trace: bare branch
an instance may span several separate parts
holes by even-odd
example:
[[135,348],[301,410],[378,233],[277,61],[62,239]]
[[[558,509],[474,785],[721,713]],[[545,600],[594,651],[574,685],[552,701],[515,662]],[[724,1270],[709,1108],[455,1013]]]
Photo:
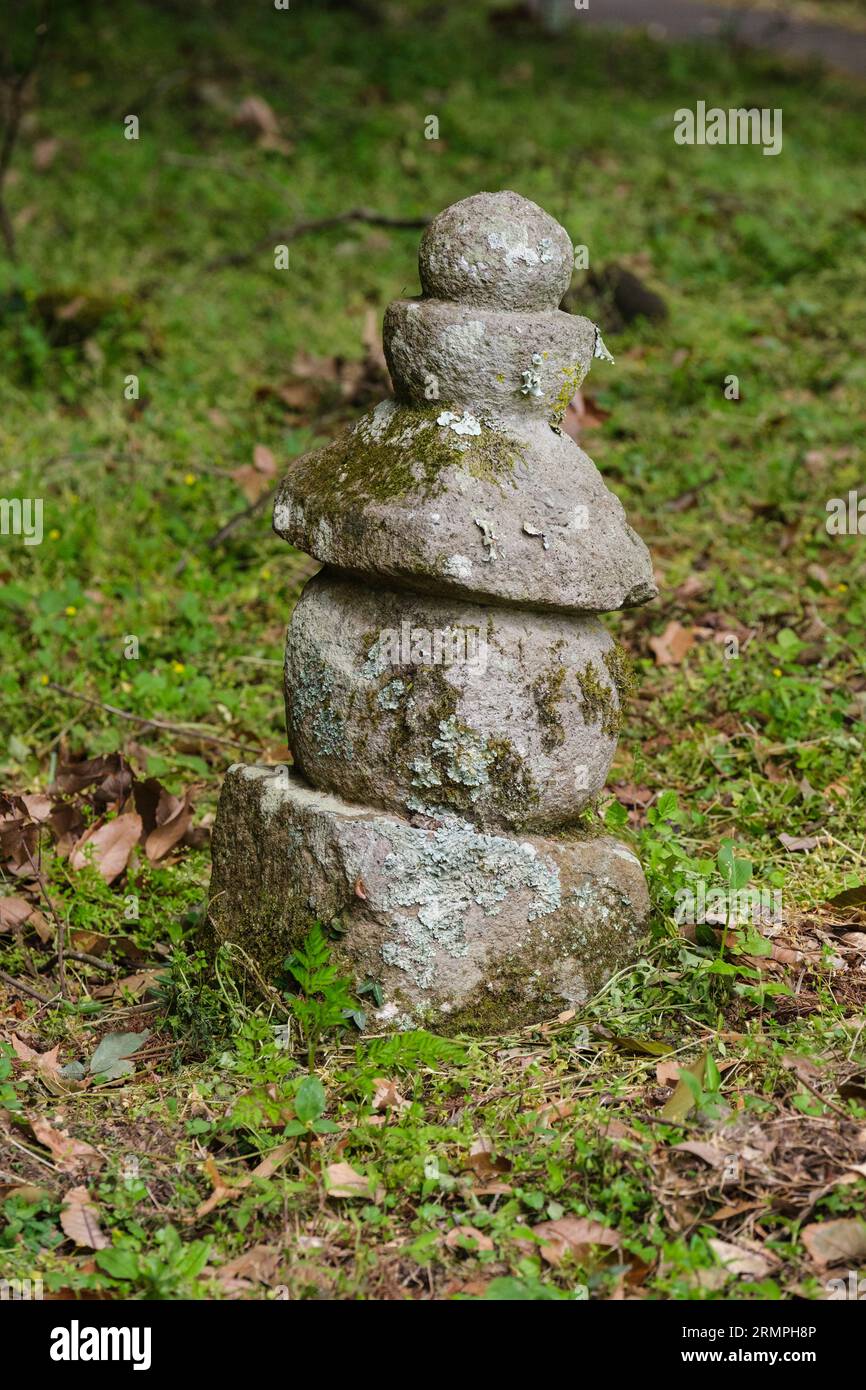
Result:
[[364,208],[355,208],[342,213],[318,219],[297,223],[286,229],[271,232],[258,240],[251,248],[245,251],[232,253],[216,258],[208,263],[205,268],[211,270],[236,266],[249,262],[261,251],[268,247],[289,242],[301,236],[354,222],[371,225],[405,229],[421,229],[426,227],[431,219],[427,217],[404,218],[394,217]]

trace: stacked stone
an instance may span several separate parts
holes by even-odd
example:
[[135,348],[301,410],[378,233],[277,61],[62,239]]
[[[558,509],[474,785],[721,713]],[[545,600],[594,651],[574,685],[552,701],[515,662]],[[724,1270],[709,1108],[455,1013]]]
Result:
[[570,281],[574,252],[566,232],[537,205],[509,192],[471,197],[440,213],[422,238],[419,261],[423,297],[393,302],[385,315],[384,344],[395,392],[331,445],[297,460],[274,504],[274,530],[324,564],[296,605],[287,640],[284,693],[294,770],[236,766],[229,770],[215,830],[211,916],[218,938],[241,940],[266,969],[289,951],[313,920],[341,921],[340,950],[357,975],[377,981],[383,998],[378,1021],[410,1026],[498,1028],[540,1017],[581,1001],[633,952],[648,906],[642,870],[630,850],[581,826],[580,812],[602,788],[616,745],[628,663],[595,614],[646,602],[656,594],[649,555],[589,458],[559,428],[566,406],[603,346],[594,324],[556,309]]

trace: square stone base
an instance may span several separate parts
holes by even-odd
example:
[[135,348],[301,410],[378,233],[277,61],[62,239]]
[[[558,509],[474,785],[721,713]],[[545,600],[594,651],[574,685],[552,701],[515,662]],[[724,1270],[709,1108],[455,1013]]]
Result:
[[545,837],[482,833],[463,820],[413,820],[317,792],[286,767],[234,765],[226,775],[213,836],[213,865],[209,917],[217,942],[235,941],[247,951],[265,977],[272,976],[315,921],[340,924],[336,954],[358,983],[378,981],[384,1002],[375,1015],[375,1026],[495,1033],[544,1019],[583,1002],[635,955],[650,907],[641,865],[629,849],[609,837]]

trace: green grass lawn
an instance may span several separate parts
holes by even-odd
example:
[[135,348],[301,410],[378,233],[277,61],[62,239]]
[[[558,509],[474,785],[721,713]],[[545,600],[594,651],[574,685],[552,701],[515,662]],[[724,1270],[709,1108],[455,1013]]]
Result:
[[[0,933],[2,1265],[56,1289],[106,1289],[114,1297],[558,1298],[824,1297],[826,1277],[802,1228],[862,1211],[864,961],[862,911],[827,902],[864,881],[864,537],[827,535],[826,501],[866,486],[864,451],[866,199],[862,182],[866,96],[861,86],[718,46],[672,47],[591,30],[549,38],[477,7],[386,4],[382,23],[360,6],[224,7],[203,3],[62,6],[37,69],[4,193],[18,253],[0,260],[0,493],[44,500],[43,544],[0,537],[0,774],[7,793],[43,793],[71,763],[118,754],[177,797],[189,791],[200,835],[155,864],[139,853],[112,887],[57,852],[56,834],[41,830],[42,877],[3,869],[0,896],[22,895],[42,913]],[[325,1029],[314,1057],[323,1092],[306,1080],[307,1048],[283,979],[261,1004],[248,965],[226,956],[213,969],[200,948],[209,865],[205,838],[225,768],[238,757],[286,758],[280,666],[285,625],[311,564],[272,535],[266,503],[238,522],[260,484],[384,392],[369,335],[391,297],[417,293],[417,230],[349,223],[293,239],[288,270],[273,268],[280,230],[362,205],[394,218],[424,218],[471,192],[510,187],[544,205],[599,267],[625,264],[666,299],[668,319],[605,334],[617,365],[597,364],[585,388],[599,423],[580,437],[653,552],[662,593],[650,608],[605,619],[633,656],[640,685],[598,815],[632,840],[648,870],[656,910],[645,956],[581,1012],[503,1039],[372,1038],[367,1031]],[[747,882],[782,897],[778,932],[683,933],[673,911],[690,872],[710,888]],[[672,113],[697,103],[783,109],[785,149],[677,147]],[[87,1063],[100,1036],[149,1028],[135,1072],[75,1090],[10,1044]],[[68,1236],[63,1194],[86,1185],[108,1244],[96,1252]],[[278,124],[269,137],[232,121],[247,97],[266,101]],[[39,1138],[40,1119],[93,1148],[76,1156]],[[72,799],[85,821],[106,810],[91,786]],[[92,990],[147,971],[156,972],[109,1001]],[[52,908],[65,927],[67,959],[60,970]],[[25,57],[31,36],[22,14],[12,56]],[[127,115],[138,115],[139,139],[123,138]],[[428,115],[439,118],[439,141],[424,139]]]

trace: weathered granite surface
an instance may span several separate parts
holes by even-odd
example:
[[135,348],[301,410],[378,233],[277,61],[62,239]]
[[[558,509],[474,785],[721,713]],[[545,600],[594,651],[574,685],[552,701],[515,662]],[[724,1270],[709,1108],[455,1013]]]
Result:
[[573,823],[577,812],[601,790],[616,747],[620,718],[620,691],[628,682],[627,659],[597,618],[534,614],[515,609],[484,607],[367,586],[325,570],[308,583],[295,609],[287,640],[285,683],[289,738],[298,770],[315,786],[327,787],[347,799],[399,812],[456,813],[485,828],[546,829]]
[[615,747],[629,676],[627,660],[594,614],[647,602],[656,592],[649,555],[590,459],[558,428],[562,413],[596,356],[608,356],[594,324],[556,309],[572,273],[572,245],[565,231],[537,206],[508,191],[468,198],[439,214],[423,237],[418,264],[424,296],[395,302],[385,316],[385,347],[396,392],[332,444],[294,462],[274,504],[275,531],[325,564],[297,603],[287,639],[285,685],[288,736],[296,770],[235,766],[226,777],[214,831],[210,917],[216,939],[243,945],[266,973],[280,964],[315,920],[340,923],[338,952],[356,977],[378,981],[385,999],[376,1024],[493,1031],[539,1019],[581,1002],[634,954],[649,906],[639,862],[625,846],[589,831],[580,814],[602,787]]
[[[441,407],[407,408],[386,400],[327,448],[296,460],[277,494],[273,525],[279,535],[324,563],[372,580],[465,599],[567,613],[603,612],[643,604],[657,594],[648,550],[627,522],[622,504],[606,487],[593,462],[567,435],[555,433],[545,421],[512,415],[480,426],[478,435],[455,431],[467,414]],[[456,419],[439,425],[439,418],[450,413]]]
[[512,191],[504,191],[496,194],[482,193],[468,197],[442,211],[424,232],[419,249],[419,274],[424,294],[430,298],[510,309],[556,308],[569,286],[573,265],[573,246],[565,230],[538,205]]
[[426,828],[313,789],[287,768],[235,765],[226,775],[214,835],[214,871],[209,912],[217,939],[238,942],[267,974],[276,969],[314,921],[340,920],[339,955],[358,980],[378,980],[384,998],[375,1023],[401,1027],[424,1025],[440,1031],[499,1031],[583,1002],[634,953],[649,903],[640,864],[630,850],[610,838],[557,839],[484,833],[456,817]]

